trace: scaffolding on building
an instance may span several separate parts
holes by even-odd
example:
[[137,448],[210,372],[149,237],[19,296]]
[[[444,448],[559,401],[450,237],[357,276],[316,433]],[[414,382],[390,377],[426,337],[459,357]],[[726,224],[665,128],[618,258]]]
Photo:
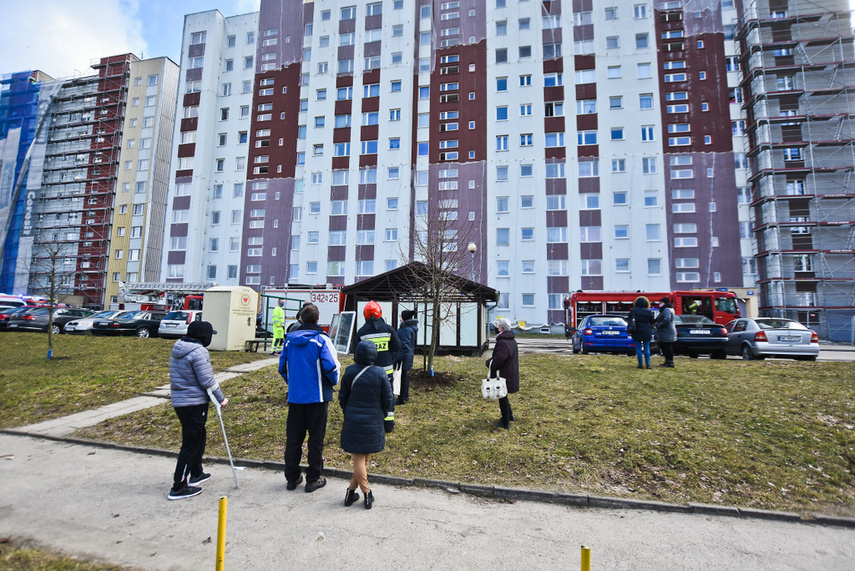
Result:
[[64,278],[60,292],[65,296],[74,296],[85,306],[100,307],[104,304],[107,264],[109,257],[113,206],[118,173],[123,124],[131,63],[137,59],[132,53],[102,59],[92,65],[98,74],[66,80],[48,108],[49,124],[42,162],[39,169],[41,173],[40,188],[36,189],[37,218],[34,224],[34,239],[29,288],[31,294],[45,289],[45,268],[48,262]]
[[820,0],[791,2],[786,6],[763,0],[746,3],[739,25],[737,44],[743,76],[743,108],[746,114],[746,153],[751,171],[752,207],[762,313],[790,317],[814,327],[823,338],[851,339],[855,306],[855,130],[853,119],[855,80],[851,13],[845,0]]

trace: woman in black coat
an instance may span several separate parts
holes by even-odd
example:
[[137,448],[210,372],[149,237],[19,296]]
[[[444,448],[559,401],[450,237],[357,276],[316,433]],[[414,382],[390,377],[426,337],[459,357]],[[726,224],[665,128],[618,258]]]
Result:
[[[497,373],[506,380],[508,394],[519,392],[519,368],[518,349],[510,323],[506,318],[496,320],[495,324],[499,332],[496,338],[492,358],[486,361],[486,366],[490,368],[490,376],[495,377]],[[509,421],[516,421],[507,396],[499,399],[501,419],[493,425],[509,430]]]
[[634,320],[635,324],[635,331],[630,334],[636,345],[636,354],[638,362],[638,368],[642,369],[645,368],[650,369],[650,343],[653,337],[654,325],[654,312],[650,309],[650,303],[645,296],[639,296],[635,301],[629,315],[630,320]]
[[357,485],[363,490],[365,509],[371,509],[374,497],[368,483],[367,472],[371,454],[382,451],[385,447],[385,428],[394,426],[394,420],[386,420],[388,414],[392,414],[393,394],[385,370],[381,367],[373,365],[377,357],[377,347],[371,340],[365,340],[358,344],[354,353],[354,364],[347,367],[341,382],[339,393],[339,400],[344,416],[340,441],[343,451],[351,453],[353,464],[353,475],[345,497],[345,506],[349,506],[359,499],[359,495],[356,491]]

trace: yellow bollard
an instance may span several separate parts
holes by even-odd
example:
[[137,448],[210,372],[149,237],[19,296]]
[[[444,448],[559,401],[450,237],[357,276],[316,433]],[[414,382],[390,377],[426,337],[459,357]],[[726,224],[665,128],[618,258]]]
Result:
[[228,500],[227,496],[224,496],[219,499],[219,509],[218,532],[217,542],[216,563],[216,571],[224,571],[225,538],[226,534],[226,526],[227,504]]
[[582,544],[581,549],[581,567],[582,571],[590,571],[591,567],[590,547]]

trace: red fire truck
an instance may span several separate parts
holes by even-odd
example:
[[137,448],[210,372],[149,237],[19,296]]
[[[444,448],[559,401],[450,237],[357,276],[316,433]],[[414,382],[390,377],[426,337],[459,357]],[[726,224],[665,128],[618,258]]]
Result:
[[578,291],[565,298],[564,303],[570,328],[577,326],[584,317],[595,314],[607,314],[628,315],[635,299],[640,296],[644,296],[655,306],[660,299],[667,297],[673,305],[674,311],[677,315],[690,314],[698,314],[706,316],[722,326],[741,315],[734,292],[723,290],[699,290],[693,291],[648,292],[622,292]]

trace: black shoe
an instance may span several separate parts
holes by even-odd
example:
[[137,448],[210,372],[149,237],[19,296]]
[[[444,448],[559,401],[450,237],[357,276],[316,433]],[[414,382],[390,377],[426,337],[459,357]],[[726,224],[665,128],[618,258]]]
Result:
[[651,367],[648,363],[646,366],[646,369],[651,369]]
[[374,492],[370,491],[366,494],[365,493],[364,501],[365,509],[371,509],[373,504],[374,498],[373,493]]
[[350,506],[354,503],[359,500],[360,497],[356,490],[352,490],[348,488],[344,502],[344,506]]
[[211,474],[203,472],[200,476],[196,477],[191,477],[189,480],[189,486],[198,486],[203,483],[207,481],[211,478]]
[[674,368],[674,366],[675,366],[673,362],[668,362],[663,365],[664,366],[670,368]]
[[406,399],[402,399],[399,397],[398,399],[397,397],[395,404],[397,405],[395,406],[402,405],[403,405],[407,403],[407,401]]
[[291,491],[295,490],[298,485],[303,482],[303,478],[302,474],[295,480],[288,480],[286,486],[287,491]]
[[509,430],[509,423],[505,423],[500,420],[493,423],[493,426],[506,429],[507,430]]
[[171,489],[167,497],[168,500],[176,500],[188,498],[196,496],[202,493],[202,488],[189,486],[185,486],[178,490]]
[[637,367],[638,369],[642,369],[645,368],[641,365],[638,365]]
[[512,412],[509,417],[509,420],[512,421],[516,421],[515,415]]
[[324,477],[320,477],[319,479],[311,482],[307,482],[305,486],[305,492],[311,493],[320,488],[324,487],[326,484],[326,480]]

